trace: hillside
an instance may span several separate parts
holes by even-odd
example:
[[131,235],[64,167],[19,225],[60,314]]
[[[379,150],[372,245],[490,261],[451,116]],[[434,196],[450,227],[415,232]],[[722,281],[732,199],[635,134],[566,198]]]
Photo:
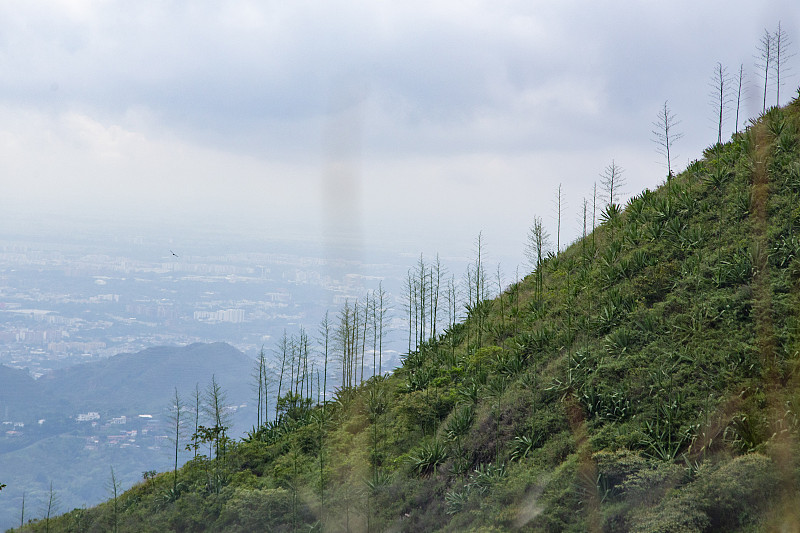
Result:
[[601,226],[556,256],[545,257],[534,273],[496,298],[470,305],[468,320],[417,346],[391,376],[343,389],[322,409],[287,394],[279,422],[269,423],[240,442],[207,441],[217,446],[173,475],[165,472],[98,507],[27,525],[22,531],[110,531],[299,531],[794,531],[800,528],[800,440],[800,145],[800,101],[781,109],[772,109],[727,143],[708,148],[700,159],[656,190],[641,192],[622,208],[612,205],[603,210]]
[[224,343],[201,344],[197,343],[182,347],[153,347],[137,353],[125,353],[97,362],[73,366],[39,379],[45,396],[57,398],[60,403],[69,405],[77,412],[90,409],[102,409],[115,412],[140,410],[144,412],[158,411],[168,404],[175,388],[187,394],[194,389],[196,382],[204,387],[213,373],[225,389],[235,396],[238,403],[246,402],[250,395],[248,390],[242,390],[241,383],[247,382],[253,365],[252,360],[234,347]]
[[[29,395],[35,386],[35,382],[33,378],[29,376],[27,372],[1,365],[0,366],[0,406],[16,401],[19,398]],[[3,411],[6,411],[4,406]]]
[[[51,481],[58,490],[62,510],[103,501],[107,495],[105,485],[111,466],[125,489],[140,480],[143,470],[168,468],[172,463],[170,445],[168,441],[169,413],[177,389],[186,408],[194,408],[193,396],[197,385],[203,395],[213,375],[232,406],[241,406],[252,399],[249,384],[253,361],[240,351],[225,343],[150,348],[137,353],[120,354],[106,359],[55,371],[52,375],[36,380],[31,379],[26,372],[0,366],[0,415],[6,423],[0,437],[0,476],[7,485],[0,495],[0,528],[18,525],[23,491],[28,495],[28,516],[35,516]],[[238,437],[251,427],[255,419],[254,409],[241,408],[231,418],[230,435]],[[99,419],[80,423],[76,418],[79,413],[97,412]],[[126,431],[137,433],[121,442],[112,437]],[[128,417],[127,424],[113,424],[113,418]],[[150,414],[150,419],[139,419],[138,414]],[[184,451],[181,462],[193,456]],[[17,430],[10,435],[5,430]]]
[[162,346],[150,348],[137,353],[122,353],[106,359],[60,369],[38,380],[33,380],[26,372],[0,365],[0,410],[10,412],[6,418],[15,419],[38,417],[48,414],[55,416],[69,416],[90,410],[121,414],[134,414],[161,410],[169,403],[175,388],[187,395],[194,390],[196,382],[204,387],[213,373],[223,386],[236,394],[236,401],[245,402],[250,394],[242,390],[241,383],[247,382],[253,365],[252,359],[226,343],[196,344],[181,347]]

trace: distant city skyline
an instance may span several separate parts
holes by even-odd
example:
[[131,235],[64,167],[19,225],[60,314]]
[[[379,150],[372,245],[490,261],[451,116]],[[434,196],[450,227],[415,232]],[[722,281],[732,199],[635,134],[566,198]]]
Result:
[[[305,328],[313,337],[326,310],[334,318],[345,303],[362,299],[380,283],[391,299],[385,343],[387,368],[399,363],[399,351],[405,344],[402,305],[402,281],[408,266],[404,257],[386,253],[377,264],[354,261],[331,262],[296,245],[287,244],[268,253],[237,247],[237,251],[160,257],[152,244],[134,244],[139,238],[120,238],[114,242],[27,243],[0,238],[0,364],[25,369],[36,378],[57,368],[160,345],[183,345],[195,342],[228,342],[254,358],[261,348],[272,351],[285,330],[290,336]],[[461,265],[455,262],[453,273],[459,277]],[[209,251],[222,245],[208,243]]]

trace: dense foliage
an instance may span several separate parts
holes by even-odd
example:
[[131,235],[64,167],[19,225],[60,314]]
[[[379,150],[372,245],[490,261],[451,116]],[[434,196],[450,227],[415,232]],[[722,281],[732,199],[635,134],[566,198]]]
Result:
[[324,408],[285,394],[279,420],[262,425],[241,442],[215,442],[220,433],[204,435],[209,449],[177,472],[153,476],[103,505],[31,523],[21,531],[506,531],[731,531],[796,530],[800,525],[800,438],[800,121],[800,102],[770,110],[727,143],[709,147],[702,158],[657,189],[636,195],[624,207],[608,204],[596,230],[558,254],[545,257],[532,274],[496,298],[471,304],[468,318],[410,352],[397,372],[342,389]]

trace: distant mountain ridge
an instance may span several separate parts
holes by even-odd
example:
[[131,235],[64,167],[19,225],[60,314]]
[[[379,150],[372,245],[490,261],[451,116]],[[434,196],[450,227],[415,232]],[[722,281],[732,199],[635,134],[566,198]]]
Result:
[[165,408],[170,402],[176,387],[181,395],[188,395],[198,384],[202,392],[213,374],[224,390],[229,390],[230,400],[240,403],[247,401],[247,387],[241,387],[241,383],[248,381],[253,362],[248,356],[226,343],[196,343],[181,347],[165,346],[154,347],[135,353],[122,353],[104,360],[87,363],[58,370],[35,381],[25,371],[0,366],[0,416],[7,405],[12,413],[25,417],[40,413],[63,413],[68,409],[70,414],[88,410],[110,413],[114,412],[155,411]]
[[149,411],[160,409],[173,398],[175,387],[182,394],[188,394],[198,384],[203,391],[213,374],[224,389],[229,390],[230,399],[240,403],[247,400],[247,395],[242,393],[241,383],[248,381],[253,362],[249,357],[227,343],[207,344],[196,343],[181,347],[162,346],[149,348],[140,352],[119,354],[106,360],[74,366],[56,372],[39,380],[45,392],[79,410],[116,410],[135,409]]
[[[203,397],[213,375],[227,398],[226,405],[237,407],[229,434],[239,438],[255,421],[248,408],[240,408],[250,400],[250,381],[254,361],[232,345],[219,343],[153,347],[136,353],[122,353],[103,360],[72,366],[35,380],[23,370],[0,366],[0,422],[6,422],[0,435],[0,471],[5,488],[0,499],[0,531],[18,524],[22,491],[26,492],[32,517],[51,481],[58,492],[62,510],[93,504],[107,497],[106,478],[111,466],[125,489],[140,479],[144,469],[166,469],[171,462],[168,439],[158,448],[150,448],[138,434],[135,441],[125,446],[109,446],[101,427],[114,417],[148,414],[165,426],[177,390],[187,411],[184,416],[187,423],[194,408],[196,386]],[[96,432],[88,422],[80,423],[76,420],[78,413],[97,412],[101,416]],[[141,430],[142,423],[119,425],[119,432]],[[87,445],[90,434],[97,434],[99,440],[95,446]],[[193,432],[186,423],[184,434]],[[189,456],[182,452],[183,461]]]
[[[30,394],[35,386],[35,381],[26,371],[0,365],[0,409],[4,404],[22,396]],[[0,417],[4,416],[2,410],[0,410]]]

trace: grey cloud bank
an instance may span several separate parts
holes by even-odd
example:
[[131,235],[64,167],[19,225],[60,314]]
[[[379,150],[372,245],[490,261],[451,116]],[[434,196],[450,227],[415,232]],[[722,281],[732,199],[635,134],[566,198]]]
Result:
[[[781,24],[797,42],[798,12],[793,2],[612,2],[450,2],[397,4],[377,2],[62,2],[9,2],[0,6],[0,204],[2,218],[92,211],[133,221],[162,217],[164,232],[177,220],[217,218],[233,227],[274,232],[284,224],[321,235],[345,212],[349,218],[341,228],[361,231],[367,242],[398,238],[430,248],[439,237],[467,248],[479,230],[506,257],[520,257],[526,229],[535,214],[551,222],[556,184],[563,182],[572,221],[602,168],[613,158],[627,169],[628,193],[659,185],[664,173],[649,137],[659,106],[668,99],[686,135],[677,146],[680,167],[714,139],[707,96],[713,65],[720,60],[733,71],[742,62],[751,75],[748,117],[757,113],[760,91],[753,67],[756,44],[763,29]],[[330,193],[331,179],[343,168],[352,193],[337,201]],[[797,77],[786,81],[781,95],[793,96]]]

